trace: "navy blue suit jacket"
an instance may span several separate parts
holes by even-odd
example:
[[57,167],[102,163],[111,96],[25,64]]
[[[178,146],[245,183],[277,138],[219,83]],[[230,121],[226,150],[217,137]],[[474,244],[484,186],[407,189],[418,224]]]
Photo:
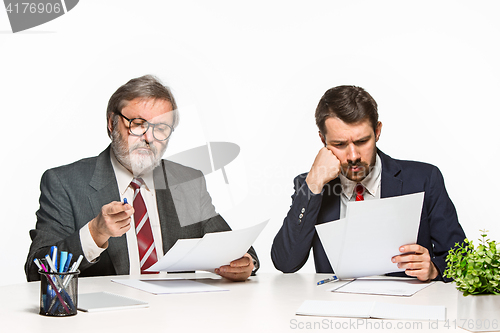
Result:
[[[438,168],[432,165],[420,162],[396,160],[378,150],[382,164],[381,185],[381,197],[385,198],[421,192],[425,192],[424,200],[417,240],[418,244],[428,249],[433,262],[439,272],[437,279],[443,279],[442,274],[446,267],[445,259],[448,251],[457,242],[462,242],[466,236],[458,221],[456,210],[446,191],[443,178]],[[271,251],[271,257],[276,268],[285,273],[290,273],[299,270],[307,260],[312,246],[315,260],[316,273],[334,273],[315,229],[315,225],[339,219],[340,213],[340,199],[341,189],[339,177],[326,184],[321,194],[313,194],[309,189],[305,181],[307,172],[296,177],[294,181],[295,191],[292,197],[292,204],[280,230],[274,239]],[[396,275],[404,275],[403,271]]]

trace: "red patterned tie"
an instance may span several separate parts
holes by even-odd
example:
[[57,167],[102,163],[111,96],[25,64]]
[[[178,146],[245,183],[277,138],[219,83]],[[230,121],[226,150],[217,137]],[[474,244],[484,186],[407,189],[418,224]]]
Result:
[[359,183],[358,183],[355,188],[356,196],[356,201],[364,201],[364,197],[363,196],[364,190],[365,190],[363,185]]
[[134,191],[133,205],[135,212],[134,217],[139,253],[141,272],[141,274],[156,273],[154,272],[146,272],[145,270],[155,263],[157,262],[157,255],[154,242],[149,216],[142,196],[140,192],[140,188],[143,183],[142,178],[134,178],[130,184]]

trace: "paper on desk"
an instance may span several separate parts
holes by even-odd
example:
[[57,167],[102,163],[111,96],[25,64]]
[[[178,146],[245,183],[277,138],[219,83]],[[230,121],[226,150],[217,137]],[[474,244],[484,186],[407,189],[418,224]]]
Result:
[[431,285],[436,282],[424,282],[414,279],[382,278],[384,279],[357,279],[341,286],[330,289],[332,291],[346,293],[368,294],[377,295],[406,296],[411,296],[417,292]]
[[377,302],[355,302],[305,300],[296,312],[297,315],[324,316],[359,318],[398,319],[396,320],[446,320],[446,306],[434,306],[412,305]]
[[268,221],[266,221],[251,227],[238,230],[210,233],[205,234],[203,238],[193,239],[179,239],[169,251],[156,263],[149,268],[148,271],[165,271],[172,272],[202,270],[212,270],[221,266],[227,265],[232,261],[242,257],[248,250],[266,225]]
[[400,254],[399,249],[401,245],[416,243],[424,195],[424,192],[413,194],[376,200],[370,200],[355,202],[348,202],[346,218],[322,224],[316,226],[319,237],[334,271],[339,279],[354,278],[375,275],[379,275],[397,271],[401,271],[405,269],[398,269],[396,264],[390,261],[393,256]]
[[198,282],[182,279],[114,279],[111,281],[154,294],[164,294],[187,293],[211,292],[216,291],[228,291],[227,289]]

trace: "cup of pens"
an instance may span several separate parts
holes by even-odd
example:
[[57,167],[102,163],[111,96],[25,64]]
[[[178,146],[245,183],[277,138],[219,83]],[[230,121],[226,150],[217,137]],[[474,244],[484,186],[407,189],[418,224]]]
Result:
[[62,273],[58,272],[45,272],[41,270],[39,272],[41,276],[40,305],[40,314],[47,316],[71,316],[77,314],[78,288],[78,277],[79,271]]
[[41,277],[40,302],[40,315],[51,316],[71,316],[77,314],[78,288],[78,276],[80,272],[78,268],[84,256],[80,255],[77,261],[70,267],[70,263],[73,255],[62,250],[58,259],[57,247],[53,246],[51,249],[51,255],[47,255],[41,259],[34,259],[35,264],[38,266]]

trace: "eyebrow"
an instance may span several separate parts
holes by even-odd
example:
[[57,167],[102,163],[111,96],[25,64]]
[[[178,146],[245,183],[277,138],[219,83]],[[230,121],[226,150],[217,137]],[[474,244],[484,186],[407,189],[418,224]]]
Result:
[[[360,142],[369,140],[371,137],[371,135],[367,135],[367,136],[361,138],[354,141],[352,142],[354,143],[358,143]],[[344,144],[348,141],[346,140],[330,140],[329,143],[332,144]]]

